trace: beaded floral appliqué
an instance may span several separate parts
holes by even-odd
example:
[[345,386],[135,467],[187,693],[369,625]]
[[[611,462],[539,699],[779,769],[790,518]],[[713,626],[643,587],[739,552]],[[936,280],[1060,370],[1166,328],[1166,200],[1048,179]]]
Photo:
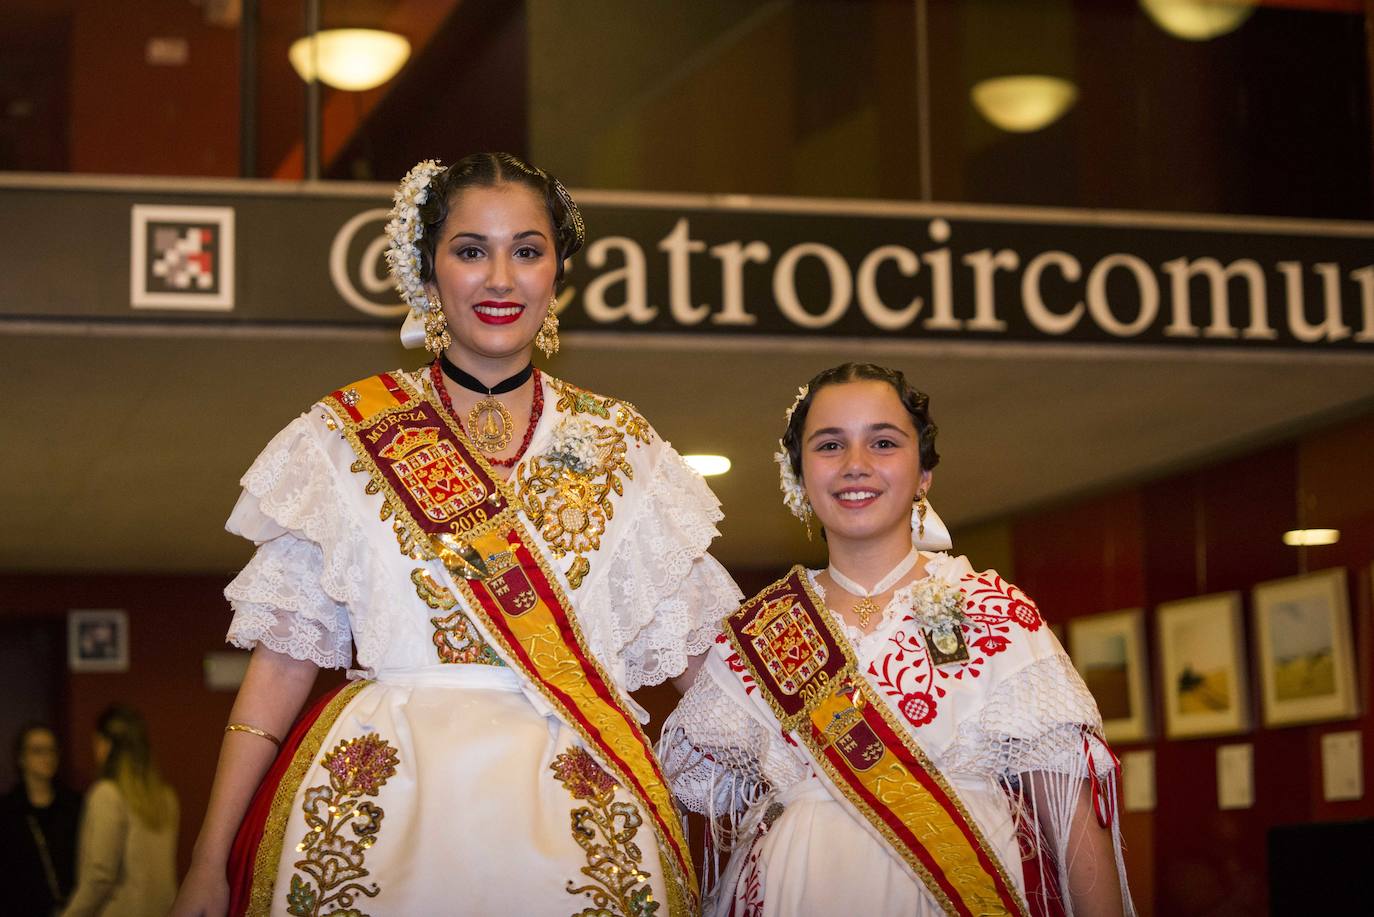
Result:
[[591,882],[580,886],[570,879],[567,884],[568,893],[590,897],[593,906],[578,912],[574,917],[646,917],[658,913],[659,905],[653,896],[649,875],[642,867],[642,852],[633,839],[642,823],[642,816],[634,804],[614,799],[615,782],[583,748],[574,747],[556,757],[550,768],[572,797],[587,804],[571,810],[571,828],[574,840],[586,851],[588,864],[580,870]]
[[376,841],[384,814],[383,809],[362,797],[376,797],[381,787],[397,772],[398,756],[394,747],[373,733],[343,741],[323,758],[322,765],[329,774],[329,784],[307,788],[302,806],[308,831],[296,849],[305,855],[293,865],[300,873],[292,874],[287,900],[287,912],[296,917],[316,917],[325,913],[335,917],[367,917],[354,906],[358,896],[375,897],[381,892],[376,883],[361,884],[370,873],[364,866],[365,853]]
[[[555,557],[576,556],[566,575],[572,589],[578,589],[591,567],[586,554],[598,550],[609,520],[614,516],[614,498],[624,495],[623,479],[633,479],[633,468],[626,456],[628,446],[649,443],[652,434],[645,420],[630,406],[614,399],[600,398],[561,380],[549,380],[558,397],[555,409],[563,415],[546,450],[520,465],[516,473],[518,494],[525,510]],[[612,422],[608,424],[595,423],[594,417]]]
[[464,610],[456,608],[457,602],[451,590],[435,581],[422,567],[412,571],[411,578],[418,595],[432,610],[452,612],[446,616],[431,617],[430,622],[434,629],[432,639],[440,662],[448,664],[478,664],[505,666],[504,660],[487,644]]
[[[980,677],[988,658],[1008,649],[1017,631],[1034,632],[1044,623],[1034,603],[1020,590],[991,571],[966,574],[958,584],[942,584],[961,600],[962,610],[954,613],[948,603],[940,602],[936,608],[907,611],[900,626],[887,641],[883,656],[866,667],[879,689],[888,696],[911,725],[919,728],[937,719],[940,700],[947,696],[947,686]],[[970,656],[967,662],[954,666],[935,666],[920,632],[921,626],[947,626],[957,616]]]

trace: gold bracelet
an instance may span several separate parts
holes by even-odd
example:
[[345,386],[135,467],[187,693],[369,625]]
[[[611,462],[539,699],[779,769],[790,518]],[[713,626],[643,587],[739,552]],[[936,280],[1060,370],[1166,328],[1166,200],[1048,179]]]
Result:
[[267,740],[271,742],[278,747],[281,747],[281,742],[278,738],[267,732],[247,724],[237,723],[231,723],[225,727],[225,732],[242,732],[257,736]]

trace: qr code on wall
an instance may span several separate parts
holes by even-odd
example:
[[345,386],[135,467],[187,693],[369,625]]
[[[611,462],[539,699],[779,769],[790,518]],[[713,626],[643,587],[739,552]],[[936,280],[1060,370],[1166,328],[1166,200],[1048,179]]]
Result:
[[201,309],[227,312],[234,307],[234,212],[232,208],[161,205],[134,205],[132,209],[131,236],[131,305],[135,308]]

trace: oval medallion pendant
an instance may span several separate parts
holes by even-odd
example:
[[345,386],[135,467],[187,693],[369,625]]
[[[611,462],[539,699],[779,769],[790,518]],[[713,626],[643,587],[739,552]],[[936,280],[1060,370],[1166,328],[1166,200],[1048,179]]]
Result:
[[467,432],[475,445],[484,452],[491,453],[500,452],[508,446],[513,437],[513,420],[503,404],[490,396],[477,402],[468,414]]

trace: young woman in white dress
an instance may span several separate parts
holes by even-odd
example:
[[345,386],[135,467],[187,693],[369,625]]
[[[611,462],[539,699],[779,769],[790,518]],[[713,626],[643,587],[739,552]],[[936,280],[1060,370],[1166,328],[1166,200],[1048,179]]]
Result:
[[[228,527],[259,546],[252,560],[225,592],[235,609],[228,639],[254,653],[227,727],[211,799],[175,914],[536,914],[581,912],[677,915],[696,911],[697,882],[680,826],[630,691],[680,674],[740,595],[724,570],[706,552],[721,514],[712,492],[628,402],[592,394],[534,369],[531,349],[557,350],[554,298],[566,260],[584,244],[582,219],[566,190],[547,174],[508,154],[477,154],[448,167],[422,161],[396,192],[388,260],[412,315],[401,336],[423,340],[437,359],[415,371],[392,371],[340,386],[283,429],[250,468]],[[319,667],[351,667],[351,683],[305,714],[299,715]]]
[[950,538],[927,500],[938,456],[926,396],[912,389],[899,372],[868,364],[845,364],[815,376],[790,409],[778,459],[786,504],[809,524],[818,519],[830,557],[827,569],[797,568],[730,615],[689,692],[666,724],[659,751],[678,798],[711,821],[710,840],[730,853],[724,870],[708,879],[707,914],[782,915],[989,913],[1110,915],[1133,912],[1121,859],[1114,784],[1117,763],[1103,740],[1096,704],[1029,598],[993,571],[976,572],[965,558],[946,553]]

